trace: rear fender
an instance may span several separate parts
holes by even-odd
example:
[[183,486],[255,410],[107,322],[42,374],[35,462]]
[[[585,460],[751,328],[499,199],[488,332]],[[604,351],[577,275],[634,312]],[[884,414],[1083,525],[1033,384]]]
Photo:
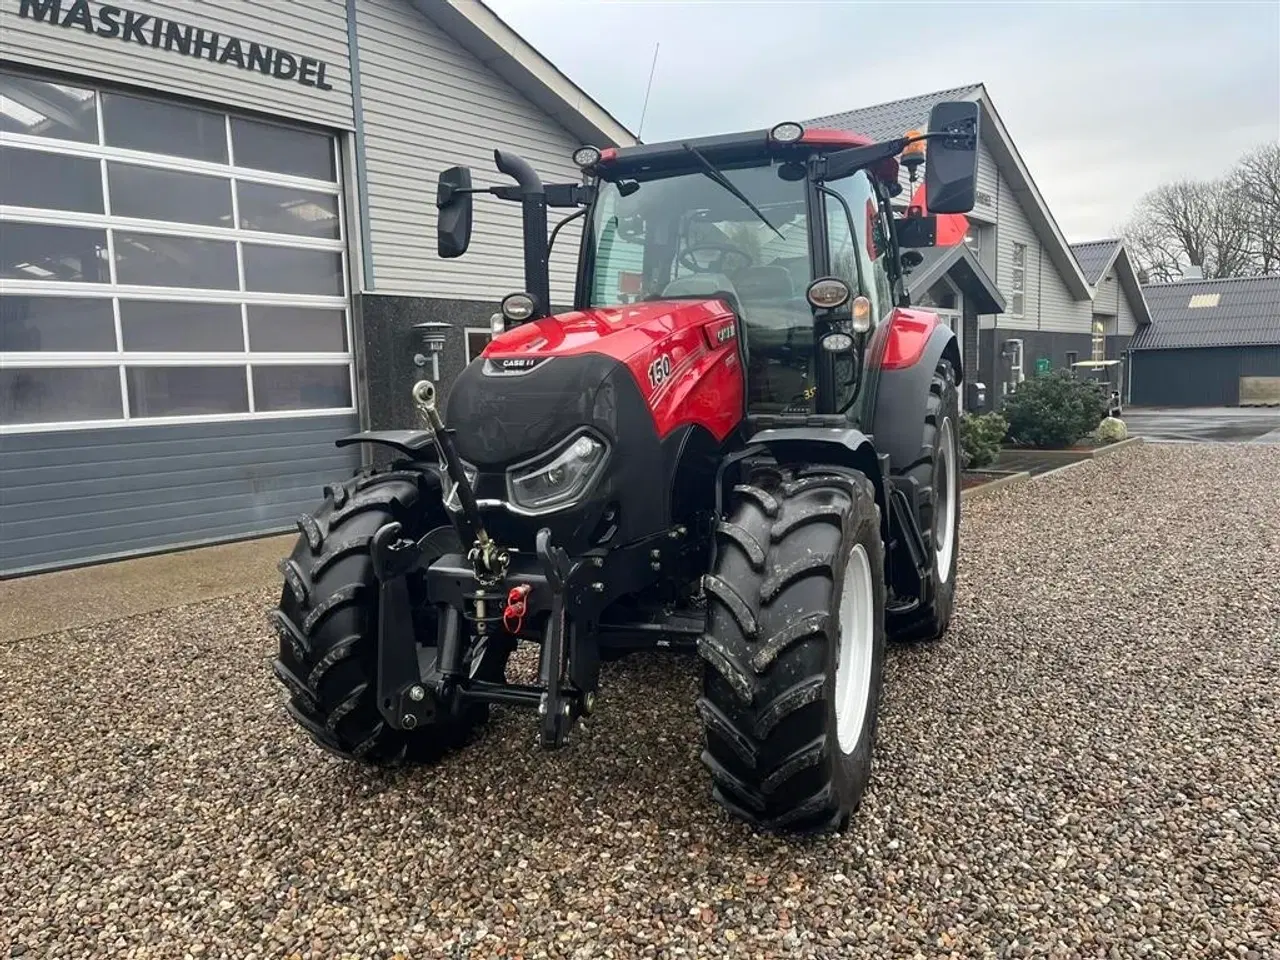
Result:
[[919,458],[931,381],[940,360],[948,359],[955,371],[958,384],[963,380],[962,362],[958,343],[953,330],[939,323],[932,331],[919,358],[909,367],[880,370],[872,423],[874,442],[880,452],[888,455],[893,472],[899,472]]
[[765,429],[750,436],[751,448],[763,448],[780,464],[802,464],[850,469],[860,472],[871,480],[880,509],[882,538],[889,543],[889,513],[882,460],[870,438],[856,428],[844,426],[821,427],[796,425]]

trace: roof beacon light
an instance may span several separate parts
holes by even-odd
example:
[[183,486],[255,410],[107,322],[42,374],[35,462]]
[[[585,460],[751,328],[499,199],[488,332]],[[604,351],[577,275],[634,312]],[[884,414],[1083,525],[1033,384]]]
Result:
[[804,135],[804,129],[801,124],[794,122],[784,122],[776,125],[771,129],[769,135],[771,140],[778,143],[789,144],[799,142]]
[[813,307],[820,309],[836,309],[848,301],[851,295],[851,290],[846,282],[838,278],[827,277],[817,279],[810,284],[806,292],[806,298]]
[[[901,153],[901,164],[907,168],[910,180],[914,183],[919,165],[925,161],[926,140],[916,139],[906,145]],[[921,137],[921,130],[910,130],[904,135],[908,139]]]
[[572,162],[582,170],[587,170],[599,163],[602,157],[602,152],[597,148],[589,145],[578,148],[572,155]]

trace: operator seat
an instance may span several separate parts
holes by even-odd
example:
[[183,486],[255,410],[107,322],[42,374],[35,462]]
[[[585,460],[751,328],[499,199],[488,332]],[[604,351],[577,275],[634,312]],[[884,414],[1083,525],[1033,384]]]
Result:
[[725,300],[733,311],[741,318],[742,312],[739,295],[734,283],[728,276],[718,273],[701,273],[678,278],[667,284],[661,295],[663,299],[718,298]]
[[767,300],[790,299],[796,295],[791,274],[785,267],[769,265],[747,267],[737,273],[733,281],[741,297],[746,300]]

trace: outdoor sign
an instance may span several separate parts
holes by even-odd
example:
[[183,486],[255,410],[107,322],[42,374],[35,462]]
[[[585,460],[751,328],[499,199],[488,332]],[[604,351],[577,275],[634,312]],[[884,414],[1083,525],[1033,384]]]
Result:
[[246,70],[255,70],[266,76],[328,91],[334,89],[326,79],[328,64],[316,58],[298,55],[267,44],[248,41],[148,14],[142,14],[111,4],[90,5],[89,0],[19,0],[19,17],[64,29],[82,30],[85,34],[107,40],[117,40],[203,59],[219,65]]
[[1035,371],[1037,375],[1040,375],[1049,373],[1051,368],[1051,360],[1047,357],[1038,357],[1035,362]]

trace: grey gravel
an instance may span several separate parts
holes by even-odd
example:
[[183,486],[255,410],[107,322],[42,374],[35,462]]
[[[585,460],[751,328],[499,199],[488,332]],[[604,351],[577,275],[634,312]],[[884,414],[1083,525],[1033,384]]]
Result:
[[149,958],[596,957],[1280,957],[1280,447],[1145,445],[965,503],[959,606],[952,633],[940,644],[891,652],[874,784],[847,834],[802,843],[752,835],[713,805],[698,757],[694,664],[650,655],[606,668],[599,713],[561,755],[537,750],[532,715],[502,710],[480,741],[435,769],[380,774],[354,769],[319,752],[286,720],[269,664],[274,642],[263,622],[275,591],[211,601],[0,647],[0,956]]

